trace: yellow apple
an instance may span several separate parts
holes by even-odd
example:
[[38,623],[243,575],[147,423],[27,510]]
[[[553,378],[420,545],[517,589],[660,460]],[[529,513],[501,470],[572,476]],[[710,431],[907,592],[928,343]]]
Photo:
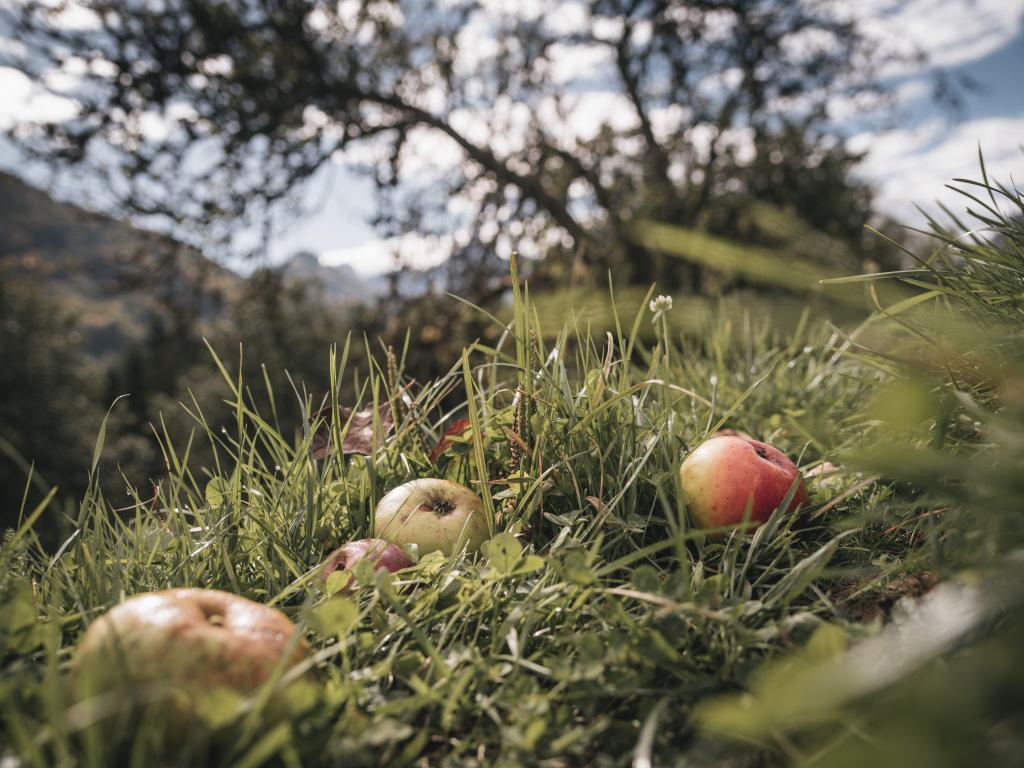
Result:
[[375,510],[375,532],[378,537],[400,546],[415,544],[422,555],[439,550],[448,556],[464,547],[470,552],[476,552],[482,543],[491,536],[482,499],[466,486],[443,479],[427,478],[410,481],[393,489],[380,500]]

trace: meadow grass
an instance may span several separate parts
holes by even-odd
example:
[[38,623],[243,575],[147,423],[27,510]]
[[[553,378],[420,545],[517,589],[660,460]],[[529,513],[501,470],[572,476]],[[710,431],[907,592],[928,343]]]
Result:
[[[32,528],[45,506],[25,511],[0,552],[0,764],[14,766],[357,765],[864,765],[864,761],[908,765],[1010,764],[1021,755],[1020,588],[1024,501],[1024,229],[1020,194],[983,179],[967,238],[937,230],[937,248],[905,273],[861,278],[867,303],[877,280],[900,281],[907,298],[882,306],[856,327],[839,328],[807,312],[788,334],[743,312],[711,312],[698,332],[673,322],[688,301],[652,314],[644,296],[634,316],[611,315],[606,336],[573,316],[554,334],[517,279],[511,318],[492,318],[502,331],[495,345],[474,344],[435,382],[414,382],[403,373],[401,349],[374,357],[369,371],[347,368],[350,339],[329,353],[332,387],[326,394],[295,391],[294,407],[312,422],[302,435],[280,434],[275,413],[211,350],[235,428],[217,432],[195,402],[185,402],[197,425],[191,440],[177,444],[155,424],[167,470],[157,490],[129,485],[120,499],[102,495],[99,435],[89,490],[78,506],[73,535],[55,552],[42,549]],[[216,698],[201,709],[201,727],[168,730],[126,698],[72,702],[66,678],[76,642],[89,623],[126,596],[178,585],[223,589],[281,609],[299,624],[315,649],[307,682],[286,689],[289,718],[261,721],[264,699]],[[328,552],[345,541],[373,534],[372,509],[390,487],[423,476],[443,476],[476,488],[494,511],[496,537],[483,554],[446,559],[434,554],[394,577],[359,569],[359,588],[347,594],[323,588],[316,572]],[[756,532],[726,531],[715,537],[690,527],[677,480],[679,462],[708,435],[723,427],[744,430],[783,449],[807,471],[829,460],[839,468],[826,482],[810,481],[811,504],[795,515],[777,514]],[[342,406],[380,411],[386,402],[395,415],[395,429],[370,457],[337,453],[315,461],[310,450],[318,426],[342,444]],[[469,418],[474,428],[432,464],[428,454],[453,418]],[[194,468],[188,455],[200,440],[213,450],[212,466]],[[865,650],[890,662],[886,676],[864,662]],[[340,403],[337,394],[353,380],[361,402]],[[930,603],[911,601],[937,584]]]

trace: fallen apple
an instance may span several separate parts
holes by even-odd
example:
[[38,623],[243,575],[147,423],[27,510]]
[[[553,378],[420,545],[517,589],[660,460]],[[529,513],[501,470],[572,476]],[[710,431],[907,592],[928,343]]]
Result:
[[734,436],[749,440],[753,438],[745,432],[731,428],[726,428],[716,431],[711,437],[726,436]]
[[806,486],[797,466],[783,453],[770,445],[747,437],[728,435],[711,436],[682,462],[679,472],[681,487],[693,522],[699,528],[718,528],[742,523],[749,506],[751,523],[760,524],[768,520],[773,511],[781,505],[794,482],[799,483],[786,512],[808,502]]
[[378,503],[375,513],[375,531],[377,536],[399,546],[415,544],[422,555],[439,550],[448,556],[465,546],[468,552],[476,552],[482,543],[490,537],[490,530],[481,498],[469,488],[444,479],[425,478],[410,481],[391,490]]
[[331,574],[339,570],[349,570],[357,563],[363,560],[368,560],[376,570],[384,569],[392,573],[411,566],[412,561],[405,551],[398,546],[381,539],[369,538],[350,542],[332,552],[326,560],[320,577],[325,583]]
[[[195,720],[197,711],[219,690],[242,695],[252,693],[270,678],[279,665],[291,667],[309,654],[308,644],[296,634],[296,626],[280,611],[223,591],[202,589],[173,589],[138,595],[118,605],[90,625],[76,651],[72,669],[72,687],[76,701],[112,694],[151,708],[156,707],[162,719],[178,727]],[[272,697],[265,712],[281,711]]]

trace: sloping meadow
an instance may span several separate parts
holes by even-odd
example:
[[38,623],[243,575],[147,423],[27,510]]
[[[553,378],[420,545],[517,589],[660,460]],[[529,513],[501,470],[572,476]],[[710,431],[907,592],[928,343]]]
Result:
[[[13,765],[863,765],[868,760],[911,765],[1009,764],[1021,758],[1020,588],[1024,498],[1024,229],[1020,194],[989,183],[964,188],[978,194],[969,238],[937,233],[936,249],[904,272],[863,278],[867,302],[876,280],[900,281],[911,296],[877,310],[857,328],[839,329],[808,315],[786,336],[736,314],[713,316],[699,335],[674,329],[671,302],[655,301],[599,339],[578,322],[546,335],[526,289],[515,288],[514,315],[493,346],[474,345],[436,382],[416,382],[402,372],[402,349],[381,351],[370,371],[347,368],[348,342],[331,352],[332,392],[294,397],[310,426],[300,435],[279,434],[274,413],[248,397],[246,383],[224,367],[224,407],[234,414],[235,429],[214,432],[194,403],[195,440],[214,447],[214,466],[190,466],[190,445],[163,444],[167,475],[118,499],[100,496],[98,475],[118,471],[94,461],[92,489],[81,502],[73,536],[52,553],[39,547],[32,526],[44,507],[23,510],[23,526],[7,535],[0,557],[0,759]],[[274,677],[253,698],[219,694],[202,703],[187,727],[151,715],[133,695],[74,701],[67,682],[76,644],[89,624],[128,595],[180,586],[222,589],[280,609],[300,626],[314,653],[301,665]],[[373,535],[373,508],[388,489],[420,477],[446,477],[481,494],[495,534],[480,553],[446,558],[434,552],[398,574],[354,568],[355,586],[318,578],[326,554],[346,541]],[[678,484],[678,464],[707,436],[724,428],[741,430],[783,449],[807,474],[811,503],[794,514],[777,513],[762,527],[711,534],[691,527]],[[356,380],[359,403],[337,402],[340,383]],[[459,418],[466,428],[440,439]],[[272,698],[288,712],[270,717]]]

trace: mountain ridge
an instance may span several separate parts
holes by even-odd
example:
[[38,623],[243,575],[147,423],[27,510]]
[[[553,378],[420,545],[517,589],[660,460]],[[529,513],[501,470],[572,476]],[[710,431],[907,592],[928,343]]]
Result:
[[[178,311],[195,313],[206,323],[223,316],[228,306],[241,295],[249,278],[166,236],[55,198],[12,174],[0,172],[0,279],[24,282],[51,295],[76,318],[86,352],[107,362],[144,337],[150,321],[172,306]],[[378,301],[395,289],[404,297],[414,297],[447,286],[444,268],[426,270],[404,269],[395,273],[364,277],[348,264],[326,265],[311,251],[298,251],[284,262],[269,268],[279,270],[287,281],[302,281],[315,285],[329,304],[354,306]]]
[[25,282],[57,299],[61,306],[76,317],[86,350],[93,356],[107,359],[144,335],[148,320],[171,302],[208,320],[218,315],[226,304],[240,292],[244,278],[167,236],[132,226],[128,223],[57,200],[9,173],[0,174],[0,279]]

